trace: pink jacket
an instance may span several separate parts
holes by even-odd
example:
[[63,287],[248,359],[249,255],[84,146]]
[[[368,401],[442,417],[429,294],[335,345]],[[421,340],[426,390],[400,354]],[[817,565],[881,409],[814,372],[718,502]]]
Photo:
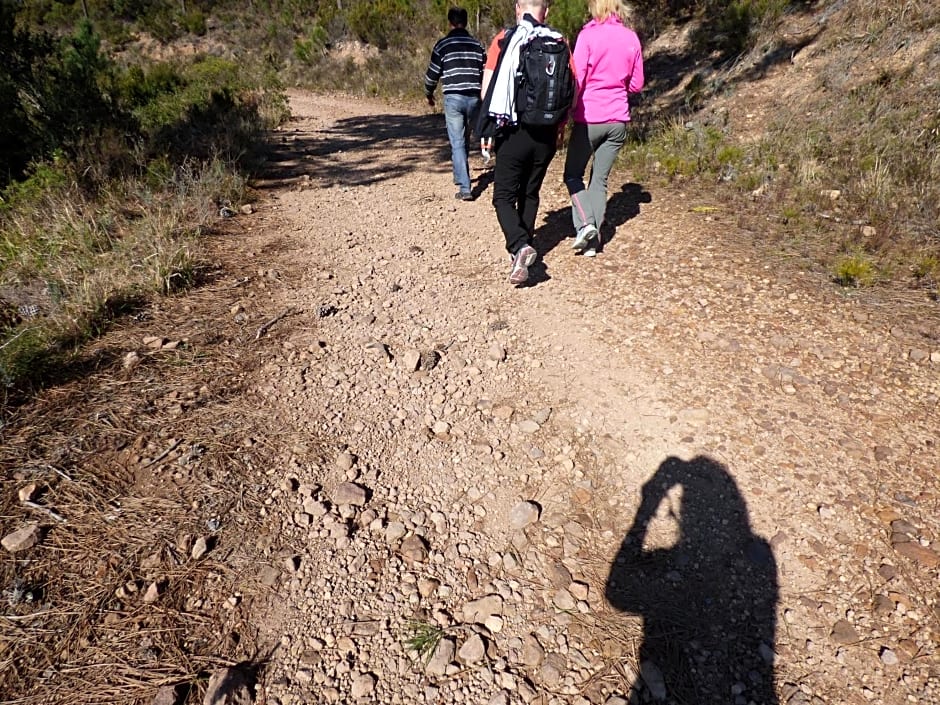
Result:
[[644,83],[643,63],[640,42],[635,32],[624,26],[615,14],[602,21],[592,20],[585,25],[578,36],[573,55],[578,92],[573,117],[576,122],[592,124],[615,122],[629,122],[630,116],[627,95],[642,90]]

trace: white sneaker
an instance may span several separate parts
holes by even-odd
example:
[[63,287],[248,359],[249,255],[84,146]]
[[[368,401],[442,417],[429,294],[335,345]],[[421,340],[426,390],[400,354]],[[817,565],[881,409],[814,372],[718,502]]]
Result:
[[537,251],[529,245],[524,245],[516,254],[513,258],[513,262],[509,280],[509,282],[515,286],[519,286],[523,284],[528,280],[529,274],[529,269],[534,263],[537,257]]
[[579,230],[575,239],[572,245],[573,249],[580,252],[585,250],[588,246],[591,240],[597,238],[598,234],[597,228],[592,224],[586,224]]
[[597,251],[595,248],[591,247],[585,250],[584,249],[583,256],[585,257],[592,258],[597,256]]

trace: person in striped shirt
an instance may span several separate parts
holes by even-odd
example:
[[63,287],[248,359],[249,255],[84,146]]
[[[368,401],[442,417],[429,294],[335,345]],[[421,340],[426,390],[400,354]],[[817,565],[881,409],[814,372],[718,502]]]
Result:
[[435,106],[434,93],[438,82],[442,84],[444,118],[451,147],[454,182],[458,189],[455,198],[465,201],[473,201],[468,160],[470,129],[480,105],[480,94],[485,56],[484,47],[466,29],[468,15],[466,9],[454,7],[448,11],[449,33],[434,45],[425,77],[424,84],[428,105]]

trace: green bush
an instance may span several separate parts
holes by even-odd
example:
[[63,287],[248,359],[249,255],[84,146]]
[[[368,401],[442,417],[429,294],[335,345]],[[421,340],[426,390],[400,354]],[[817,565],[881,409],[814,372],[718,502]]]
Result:
[[857,287],[871,285],[875,279],[875,265],[869,256],[861,252],[855,252],[842,257],[835,263],[833,274],[834,281],[844,287]]
[[206,18],[203,12],[198,9],[193,10],[189,10],[180,17],[180,23],[183,29],[192,34],[199,36],[203,35],[207,32],[206,23]]
[[0,148],[0,186],[22,175],[30,160],[46,157],[59,148],[73,153],[83,142],[94,141],[105,127],[118,121],[111,94],[111,65],[101,52],[99,39],[88,22],[82,22],[73,34],[57,40],[48,34],[15,30],[15,14],[9,11],[9,0],[0,3],[0,46],[4,47],[0,64]]
[[319,24],[315,24],[310,29],[306,38],[299,38],[295,40],[294,47],[294,55],[300,61],[306,64],[311,64],[324,52],[328,43],[328,35],[326,29]]

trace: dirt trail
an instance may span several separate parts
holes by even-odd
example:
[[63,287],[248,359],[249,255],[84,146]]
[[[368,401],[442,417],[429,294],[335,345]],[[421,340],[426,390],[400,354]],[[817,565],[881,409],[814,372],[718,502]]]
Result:
[[[844,297],[823,282],[756,258],[728,212],[705,208],[692,195],[649,189],[616,172],[611,179],[613,238],[594,261],[572,255],[559,155],[545,184],[536,243],[544,266],[532,287],[513,290],[492,206],[488,173],[471,164],[485,191],[475,203],[454,202],[442,118],[372,102],[296,93],[290,101],[295,118],[280,134],[251,237],[282,251],[268,313],[292,309],[269,333],[278,342],[257,386],[265,417],[297,440],[267,472],[277,486],[266,510],[269,533],[258,542],[268,559],[269,603],[253,607],[267,643],[278,644],[262,688],[263,702],[616,703],[628,699],[682,703],[940,703],[938,462],[940,327],[917,303]],[[405,642],[424,636],[428,651],[417,662]]]

